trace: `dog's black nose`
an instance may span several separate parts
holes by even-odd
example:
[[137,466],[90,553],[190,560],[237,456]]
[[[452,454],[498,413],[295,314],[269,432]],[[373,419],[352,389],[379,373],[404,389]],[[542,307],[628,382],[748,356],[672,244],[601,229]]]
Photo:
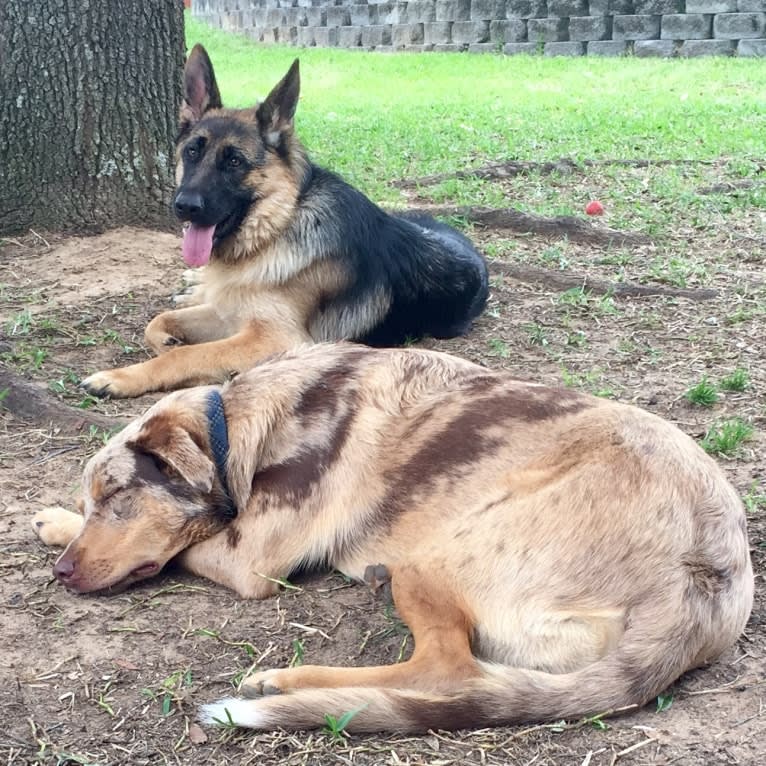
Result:
[[204,201],[202,195],[198,193],[181,191],[177,195],[174,202],[175,212],[179,218],[190,220],[199,215],[204,210]]
[[71,579],[74,574],[75,568],[75,564],[73,560],[63,556],[55,563],[53,570],[54,576],[58,579],[64,581]]

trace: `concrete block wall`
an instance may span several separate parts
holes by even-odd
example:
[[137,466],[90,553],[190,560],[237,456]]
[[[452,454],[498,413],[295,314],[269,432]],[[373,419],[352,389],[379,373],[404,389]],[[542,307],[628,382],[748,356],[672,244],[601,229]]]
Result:
[[487,53],[565,55],[692,57],[708,55],[766,57],[766,0],[192,0],[192,15],[215,27],[248,35],[257,41],[307,47],[336,47],[382,51],[439,51]]

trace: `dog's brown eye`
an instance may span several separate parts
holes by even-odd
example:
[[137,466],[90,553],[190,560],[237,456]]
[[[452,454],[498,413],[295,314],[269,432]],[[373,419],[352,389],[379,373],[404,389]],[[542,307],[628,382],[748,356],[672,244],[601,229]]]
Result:
[[239,157],[233,156],[229,158],[229,165],[232,167],[239,167],[241,164],[241,160]]
[[187,147],[185,152],[187,159],[192,160],[196,160],[199,153],[197,148],[191,147]]

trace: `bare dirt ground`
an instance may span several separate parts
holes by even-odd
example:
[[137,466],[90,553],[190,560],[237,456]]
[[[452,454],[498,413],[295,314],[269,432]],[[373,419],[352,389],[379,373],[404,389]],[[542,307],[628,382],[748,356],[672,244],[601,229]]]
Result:
[[[672,294],[631,297],[561,289],[538,271],[515,279],[494,266],[490,307],[467,338],[428,345],[546,382],[571,385],[639,405],[668,418],[698,440],[723,419],[740,418],[755,430],[733,455],[719,459],[748,506],[752,550],[756,571],[756,606],[744,636],[718,663],[685,676],[669,692],[673,705],[659,713],[654,705],[612,719],[413,737],[389,736],[333,739],[328,732],[289,734],[202,730],[193,723],[198,704],[230,692],[244,671],[255,665],[274,667],[300,661],[329,664],[396,662],[412,650],[408,632],[379,599],[336,574],[317,577],[264,603],[243,602],[227,590],[173,570],[111,599],[71,595],[52,581],[51,567],[57,555],[36,540],[29,525],[30,514],[49,504],[73,505],[84,461],[104,442],[105,432],[86,425],[78,432],[50,423],[28,423],[0,411],[0,632],[0,763],[7,764],[316,764],[633,764],[756,764],[766,762],[766,381],[765,284],[766,222],[762,208],[737,206],[714,225],[679,223],[657,243],[618,248],[476,228],[473,235],[488,253],[559,276],[583,275],[603,281],[718,289],[717,297],[704,301]],[[111,415],[136,415],[157,397],[124,402],[93,402],[75,386],[86,373],[143,358],[142,329],[181,286],[180,242],[173,234],[123,229],[90,239],[31,235],[0,242],[0,353],[1,363],[71,405]],[[684,392],[704,377],[717,385],[738,367],[748,374],[744,391],[724,391],[710,408],[688,402]]]

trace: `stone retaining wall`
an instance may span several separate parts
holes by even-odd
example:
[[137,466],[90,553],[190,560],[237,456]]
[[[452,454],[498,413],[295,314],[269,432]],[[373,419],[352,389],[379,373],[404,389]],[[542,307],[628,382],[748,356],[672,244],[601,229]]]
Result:
[[192,0],[192,15],[210,25],[245,34],[260,42],[302,46],[336,47],[383,51],[457,51],[559,55],[705,56],[710,55],[766,56],[766,0],[408,0],[229,0]]

